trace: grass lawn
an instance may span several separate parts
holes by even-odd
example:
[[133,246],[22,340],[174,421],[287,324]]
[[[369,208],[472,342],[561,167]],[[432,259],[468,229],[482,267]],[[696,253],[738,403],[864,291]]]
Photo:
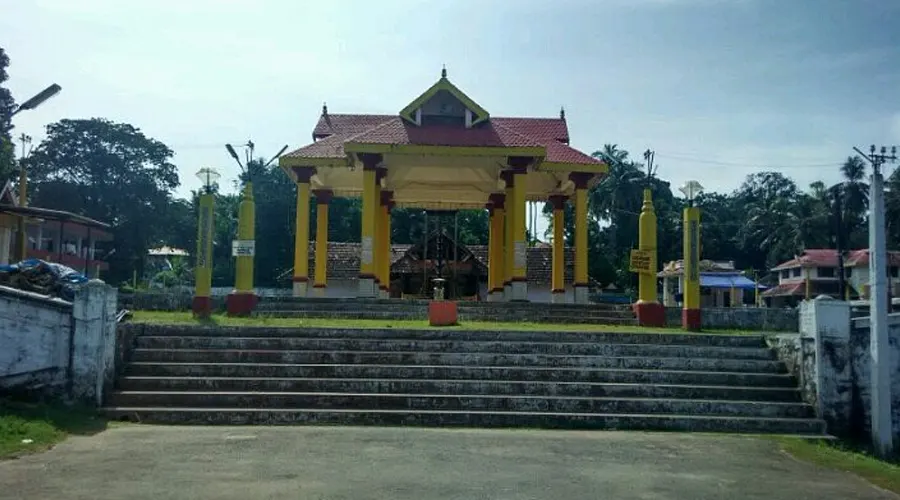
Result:
[[[685,333],[679,329],[597,324],[557,324],[547,323],[468,321],[452,327],[431,327],[426,320],[361,319],[303,318],[278,318],[260,317],[234,318],[223,315],[214,315],[208,320],[197,320],[188,312],[133,311],[133,322],[168,324],[209,324],[225,326],[261,326],[308,327],[427,329],[477,330],[556,331],[652,333]],[[753,332],[730,330],[711,330],[702,333],[757,334],[760,332]]]
[[58,403],[38,403],[4,399],[0,399],[0,459],[11,458],[26,453],[46,450],[70,435],[91,435],[106,429],[108,422],[91,410],[76,406],[69,407]]
[[784,451],[798,459],[829,468],[846,471],[855,474],[880,487],[900,494],[900,463],[893,461],[886,461],[880,460],[852,445],[839,441],[813,440],[808,439],[783,437],[776,439]]

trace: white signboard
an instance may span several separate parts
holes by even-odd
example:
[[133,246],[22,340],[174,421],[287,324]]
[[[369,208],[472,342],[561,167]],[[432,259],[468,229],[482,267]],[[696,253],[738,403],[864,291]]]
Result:
[[255,255],[255,240],[233,240],[232,245],[232,257],[251,257]]

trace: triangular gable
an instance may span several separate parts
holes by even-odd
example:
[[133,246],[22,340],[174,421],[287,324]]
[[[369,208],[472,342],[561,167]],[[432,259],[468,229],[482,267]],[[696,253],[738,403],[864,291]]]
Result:
[[[452,250],[455,245],[459,262],[463,262],[469,259],[477,261],[474,254],[466,245],[456,242],[444,231],[432,231],[425,243],[428,245],[429,249],[433,250],[433,244],[437,238],[442,238],[447,246],[444,248],[451,250],[449,254],[453,254]],[[413,245],[406,251],[405,255],[413,259],[418,260],[425,258],[423,250],[423,241]],[[433,258],[433,252],[428,252],[428,258]]]
[[7,181],[0,192],[0,204],[5,204],[9,205],[18,206],[18,199],[17,195],[15,191],[15,186],[12,181]]
[[440,91],[445,91],[449,93],[458,100],[473,114],[472,125],[487,121],[489,118],[489,113],[449,81],[446,76],[442,76],[437,82],[403,109],[400,113],[400,117],[411,123],[417,123],[415,114],[417,109],[421,108],[424,104],[437,95]]

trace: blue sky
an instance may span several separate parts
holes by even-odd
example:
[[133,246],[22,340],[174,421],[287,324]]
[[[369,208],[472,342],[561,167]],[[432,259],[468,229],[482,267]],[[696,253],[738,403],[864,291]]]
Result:
[[100,116],[131,123],[175,149],[184,194],[199,184],[193,173],[204,165],[217,167],[233,180],[237,172],[222,144],[253,140],[261,157],[275,153],[284,143],[296,148],[307,143],[324,100],[332,112],[396,113],[438,78],[442,63],[447,65],[450,79],[495,116],[555,116],[565,105],[573,145],[587,152],[613,142],[637,155],[650,146],[658,152],[659,174],[676,185],[695,178],[711,190],[732,191],[748,173],[771,167],[788,173],[803,187],[815,180],[836,182],[838,166],[854,146],[900,142],[900,0],[508,0],[403,1],[181,0],[3,0],[0,9],[0,44],[11,58],[9,87],[20,101],[55,81],[64,92],[37,110],[16,116],[16,130],[41,138],[45,124],[64,118]]

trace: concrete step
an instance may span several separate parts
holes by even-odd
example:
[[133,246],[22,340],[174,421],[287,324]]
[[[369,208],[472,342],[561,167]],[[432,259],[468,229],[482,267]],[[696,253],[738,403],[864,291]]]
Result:
[[527,412],[624,414],[672,414],[738,416],[761,418],[809,418],[813,416],[812,407],[803,403],[789,402],[712,400],[664,399],[654,398],[567,397],[508,395],[455,395],[368,393],[327,393],[255,392],[115,391],[109,404],[120,407],[196,407],[365,409]]
[[266,326],[240,327],[193,325],[167,325],[132,323],[119,327],[129,329],[141,336],[269,337],[368,339],[411,339],[434,340],[472,341],[566,342],[680,345],[702,345],[726,347],[766,347],[765,337],[761,335],[664,333],[598,332],[565,332],[498,330],[494,331],[455,329],[444,330],[436,329],[358,328],[310,327],[270,327]]
[[106,414],[115,419],[162,424],[201,424],[244,425],[249,424],[270,425],[305,424],[383,425],[492,427],[580,429],[657,430],[676,431],[820,435],[824,433],[824,422],[816,419],[757,418],[671,415],[583,414],[564,414],[545,412],[505,412],[374,410],[286,409],[209,408],[118,407],[112,406],[105,409]]
[[747,373],[704,371],[678,371],[654,369],[625,369],[607,368],[595,369],[521,366],[497,367],[419,365],[415,366],[386,365],[249,363],[229,363],[214,361],[207,363],[158,362],[130,362],[125,369],[126,375],[148,377],[192,377],[299,378],[320,379],[327,378],[372,379],[386,379],[528,381],[634,384],[661,384],[748,387],[797,388],[796,378],[786,373]]
[[773,350],[761,347],[722,347],[710,346],[639,344],[605,344],[581,342],[540,342],[395,339],[363,339],[272,337],[219,337],[197,336],[142,336],[137,339],[136,347],[154,349],[214,349],[269,350],[360,351],[416,351],[450,353],[489,353],[522,354],[536,353],[558,355],[584,355],[617,357],[628,356],[748,359],[771,360],[775,358]]
[[[255,317],[350,319],[427,320],[427,312],[421,311],[357,311],[353,310],[337,311],[302,310],[258,310],[253,313]],[[495,315],[474,315],[467,313],[458,313],[459,322],[472,321],[483,321],[510,322],[527,320],[532,323],[548,323],[563,324],[567,323],[584,324],[627,325],[637,325],[636,321],[633,316],[625,317],[580,316],[542,315],[538,317],[532,317],[524,318],[520,315],[499,316]]]
[[789,387],[745,387],[723,386],[629,384],[602,383],[476,380],[376,379],[228,377],[182,377],[126,376],[120,380],[119,388],[124,391],[258,392],[307,392],[441,394],[534,395],[580,397],[653,398],[757,401],[800,402],[799,390]]
[[653,357],[638,356],[626,357],[579,356],[534,354],[457,353],[409,351],[336,351],[282,350],[204,349],[156,349],[136,348],[132,354],[132,361],[177,362],[264,363],[319,364],[445,365],[468,366],[507,366],[652,369],[695,371],[708,370],[712,371],[785,373],[786,369],[782,362],[774,360],[711,358]]

